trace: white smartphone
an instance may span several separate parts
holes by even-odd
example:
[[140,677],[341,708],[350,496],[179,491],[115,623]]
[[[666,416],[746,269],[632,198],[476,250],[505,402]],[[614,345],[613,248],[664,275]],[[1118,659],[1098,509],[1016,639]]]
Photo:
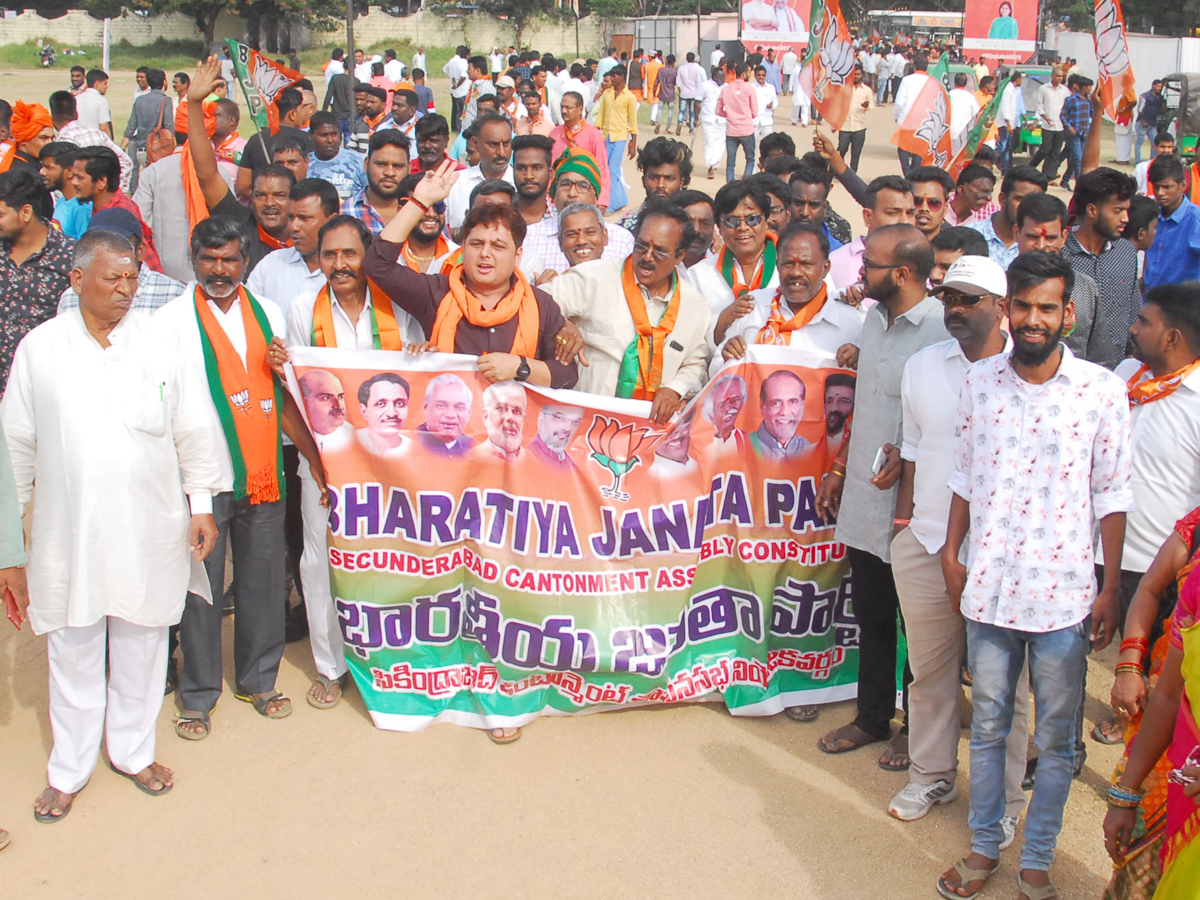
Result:
[[887,461],[887,453],[882,445],[878,450],[872,464],[872,475],[877,476],[881,473]]

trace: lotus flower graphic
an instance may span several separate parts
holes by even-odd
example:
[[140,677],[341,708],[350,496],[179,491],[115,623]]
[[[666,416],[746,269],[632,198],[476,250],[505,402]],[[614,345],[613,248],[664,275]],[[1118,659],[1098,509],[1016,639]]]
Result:
[[840,24],[838,16],[831,16],[823,32],[819,59],[822,72],[822,76],[814,91],[814,96],[823,100],[825,84],[844,85],[854,68],[856,58],[853,45],[839,40]]
[[947,154],[938,150],[943,136],[949,128],[946,113],[946,96],[943,92],[939,92],[934,104],[930,107],[925,118],[915,132],[915,137],[925,142],[928,147],[928,152],[922,154],[928,165],[934,165],[944,168],[948,161]]
[[1116,4],[1110,0],[1100,0],[1095,9],[1096,35],[1096,49],[1099,73],[1102,79],[1109,79],[1129,69],[1130,65],[1122,22],[1118,19]]
[[247,408],[249,399],[249,390],[244,390],[229,395],[229,399],[232,405],[243,412],[250,412]]
[[613,475],[613,482],[611,486],[600,487],[601,496],[624,501],[629,500],[629,494],[620,490],[623,476],[639,463],[637,452],[652,430],[646,426],[636,427],[631,424],[622,425],[617,419],[596,414],[587,434],[587,443],[592,452],[590,457]]
[[273,413],[274,399],[264,399],[259,401],[264,416],[269,419]]

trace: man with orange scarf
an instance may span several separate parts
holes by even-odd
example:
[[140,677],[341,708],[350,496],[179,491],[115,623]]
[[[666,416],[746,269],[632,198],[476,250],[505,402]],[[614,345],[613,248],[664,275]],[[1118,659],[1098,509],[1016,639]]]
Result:
[[709,312],[708,301],[676,270],[696,235],[687,212],[654,199],[644,206],[637,225],[633,253],[623,261],[599,259],[580,263],[549,282],[548,290],[581,333],[587,352],[588,367],[581,373],[579,388],[598,395],[652,400],[651,419],[663,426],[707,380]]
[[[363,267],[366,252],[372,241],[371,231],[360,219],[336,214],[319,229],[317,251],[320,268],[328,282],[312,302],[292,302],[287,314],[287,341],[289,347],[319,346],[355,350],[399,350],[424,341],[422,329],[409,314],[389,300],[381,288],[368,279]],[[321,490],[302,459],[300,466],[304,545],[300,568],[311,647],[317,675],[305,699],[314,708],[329,709],[339,704],[348,669],[342,649],[342,639],[330,587],[327,554],[328,512],[320,506]],[[321,445],[327,438],[318,429],[315,439]]]
[[[218,530],[217,545],[205,563],[213,598],[224,596],[226,547],[230,539],[237,572],[237,614],[235,618],[235,697],[251,703],[262,716],[276,720],[292,713],[291,702],[274,688],[285,643],[285,492],[282,429],[304,456],[322,493],[326,483],[316,445],[290,393],[283,389],[273,370],[286,360],[284,315],[271,300],[254,296],[241,284],[249,263],[249,239],[238,220],[216,214],[196,224],[190,241],[196,278],[183,294],[154,314],[183,364],[209,390],[209,417],[225,438],[220,452],[221,482],[212,504]],[[179,631],[184,662],[180,676],[178,736],[192,741],[205,739],[211,730],[210,714],[222,692],[222,605],[189,593]]]
[[40,166],[38,155],[42,147],[54,138],[53,120],[47,108],[39,104],[27,104],[19,99],[13,107],[10,123],[12,143],[0,158],[0,173],[12,170],[25,170],[40,178]]

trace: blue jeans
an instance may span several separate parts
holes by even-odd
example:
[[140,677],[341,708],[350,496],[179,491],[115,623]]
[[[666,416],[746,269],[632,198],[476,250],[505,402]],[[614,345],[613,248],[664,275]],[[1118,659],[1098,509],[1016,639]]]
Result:
[[754,134],[737,137],[726,135],[727,162],[726,171],[726,179],[728,183],[735,180],[736,156],[739,146],[743,149],[746,161],[743,176],[741,177],[747,178],[753,173],[755,154],[755,139]]
[[622,175],[622,167],[626,149],[627,141],[613,142],[606,137],[605,142],[607,160],[610,176],[610,194],[608,212],[615,212],[625,207],[628,202],[627,190]]
[[1039,759],[1036,782],[1026,817],[1020,867],[1046,871],[1053,861],[1054,851],[1073,777],[1076,719],[1086,671],[1089,619],[1068,628],[1046,633],[1023,632],[967,620],[967,643],[973,678],[973,720],[970,742],[971,792],[969,823],[973,851],[991,859],[999,859],[1003,830],[999,822],[1006,812],[1005,769],[1006,741],[1012,722],[1016,688],[1027,653],[1036,710],[1035,742]]
[[1015,134],[1010,134],[1009,129],[1004,125],[998,126],[997,133],[996,148],[999,168],[1002,174],[1007,174],[1011,164],[1011,151],[1012,141],[1015,140]]
[[692,131],[699,122],[699,101],[690,99],[680,99],[678,123],[680,126],[686,124]]
[[1134,145],[1135,161],[1135,165],[1141,162],[1141,149],[1144,138],[1148,137],[1152,147],[1157,134],[1157,126],[1154,124],[1146,124],[1139,121],[1135,121],[1135,141]]
[[1064,186],[1070,178],[1077,180],[1081,171],[1083,137],[1078,134],[1072,134],[1068,132],[1065,136],[1068,163],[1061,182]]

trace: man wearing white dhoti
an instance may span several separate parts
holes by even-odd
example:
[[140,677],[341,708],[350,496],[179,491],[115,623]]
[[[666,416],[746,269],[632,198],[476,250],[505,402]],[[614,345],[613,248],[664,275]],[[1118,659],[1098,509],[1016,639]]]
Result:
[[725,82],[723,69],[718,66],[713,66],[710,79],[702,85],[700,117],[705,165],[709,180],[714,177],[716,168],[724,158],[726,151],[726,119],[716,116],[716,105],[721,89]]
[[173,772],[155,762],[155,723],[163,701],[169,626],[180,620],[193,566],[213,548],[217,534],[211,499],[220,477],[216,451],[221,435],[210,426],[201,385],[190,378],[147,314],[129,309],[138,285],[138,266],[132,245],[122,234],[97,230],[87,233],[76,246],[70,284],[81,298],[78,307],[29,331],[19,344],[0,411],[21,505],[29,502],[35,482],[28,574],[30,622],[35,633],[47,635],[52,742],[47,789],[34,803],[35,818],[42,822],[56,822],[69,813],[76,795],[90,780],[104,736],[110,767],[149,794],[161,796],[173,788]]

